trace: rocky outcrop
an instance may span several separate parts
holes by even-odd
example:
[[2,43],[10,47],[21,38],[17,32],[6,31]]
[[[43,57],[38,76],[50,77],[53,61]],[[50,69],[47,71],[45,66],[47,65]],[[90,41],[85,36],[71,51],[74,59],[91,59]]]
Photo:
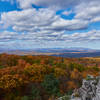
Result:
[[74,92],[71,97],[71,100],[100,100],[100,76],[98,77],[94,77],[89,75],[86,79],[83,79],[82,85],[79,89],[75,89]]
[[94,77],[90,75],[88,75],[86,79],[83,79],[82,84],[82,86],[78,89],[76,89],[74,90],[72,95],[70,96],[66,96],[68,95],[59,98],[56,100],[100,100],[100,76],[96,77]]

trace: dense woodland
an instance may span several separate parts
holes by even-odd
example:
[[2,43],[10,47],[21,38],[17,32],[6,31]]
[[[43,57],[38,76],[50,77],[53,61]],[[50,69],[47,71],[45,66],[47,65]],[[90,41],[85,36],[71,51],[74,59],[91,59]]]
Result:
[[73,90],[73,89],[77,88],[81,86],[82,79],[87,77],[86,76],[89,74],[96,76],[100,74],[100,61],[99,59],[79,58],[66,58],[47,56],[30,56],[32,55],[25,56],[11,55],[5,54],[1,54],[0,57],[0,100],[52,100],[55,98],[57,98],[66,94],[71,94]]

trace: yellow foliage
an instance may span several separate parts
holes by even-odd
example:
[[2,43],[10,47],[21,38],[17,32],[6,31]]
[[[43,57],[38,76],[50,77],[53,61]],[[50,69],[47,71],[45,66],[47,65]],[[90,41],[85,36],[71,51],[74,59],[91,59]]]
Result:
[[35,81],[38,82],[36,81],[40,82],[43,81],[45,74],[46,76],[47,70],[50,70],[48,68],[41,65],[37,65],[35,64],[31,66],[27,66],[24,68],[24,72],[29,76],[31,81]]
[[71,73],[71,77],[70,75],[71,79],[79,79],[80,75],[80,72],[76,69],[74,69]]
[[58,77],[67,75],[66,71],[63,69],[55,67],[54,70],[54,74],[58,79]]
[[21,77],[18,76],[20,75],[5,75],[1,77],[0,80],[0,88],[7,89],[15,88],[21,86],[23,83],[23,81]]

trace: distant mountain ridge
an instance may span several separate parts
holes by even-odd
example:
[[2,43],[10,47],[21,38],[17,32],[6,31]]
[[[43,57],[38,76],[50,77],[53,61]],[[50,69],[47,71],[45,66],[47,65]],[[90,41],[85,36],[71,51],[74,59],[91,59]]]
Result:
[[19,55],[48,55],[52,56],[67,57],[76,57],[74,58],[81,57],[93,57],[100,56],[100,50],[91,49],[87,48],[77,47],[72,47],[68,48],[43,48],[29,49],[21,49],[17,50],[5,49],[0,49],[0,53],[14,54]]
[[76,48],[72,47],[70,48],[42,48],[34,49],[33,51],[41,53],[58,53],[71,52],[88,52],[99,51],[97,50],[86,48],[82,48],[74,47]]
[[76,58],[89,57],[100,57],[100,52],[82,52],[84,53],[81,52],[79,53],[67,53],[55,54],[51,56],[63,57]]

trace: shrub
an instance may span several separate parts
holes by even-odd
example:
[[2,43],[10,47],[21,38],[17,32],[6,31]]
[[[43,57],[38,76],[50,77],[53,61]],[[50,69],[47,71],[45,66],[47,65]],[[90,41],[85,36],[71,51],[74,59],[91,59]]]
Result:
[[30,98],[31,99],[29,100],[40,99],[40,93],[39,89],[38,89],[34,86],[32,86],[31,94]]
[[20,99],[23,100],[29,100],[28,96],[24,96]]
[[48,75],[46,75],[44,80],[42,84],[42,85],[45,89],[50,95],[55,95],[59,94],[59,80],[55,78],[56,77],[52,74]]

